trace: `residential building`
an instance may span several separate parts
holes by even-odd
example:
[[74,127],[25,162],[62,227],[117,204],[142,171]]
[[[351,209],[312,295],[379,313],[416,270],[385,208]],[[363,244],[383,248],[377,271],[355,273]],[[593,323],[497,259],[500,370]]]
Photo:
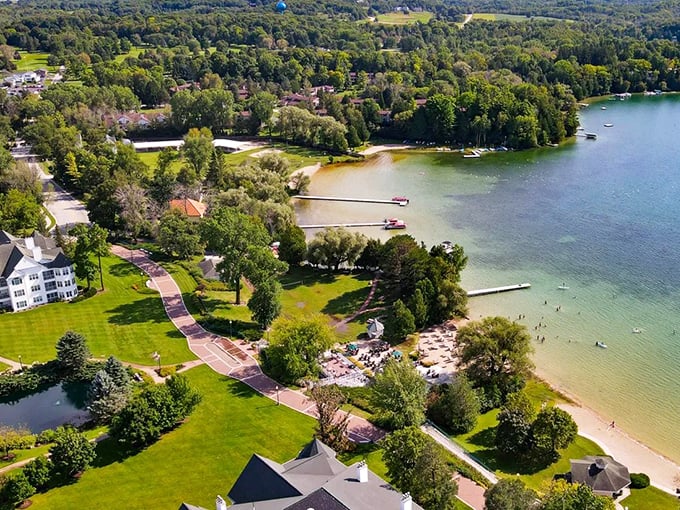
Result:
[[[229,492],[229,497],[234,503],[228,510],[303,510],[311,508],[329,510],[423,510],[413,501],[408,493],[402,494],[369,470],[364,460],[348,467],[336,459],[336,452],[316,438],[304,448],[295,459],[281,464],[255,454],[251,458]],[[218,496],[216,502],[216,510],[223,510],[227,508],[223,499]],[[185,503],[179,510],[205,510]]]
[[183,198],[179,199],[174,199],[169,202],[169,208],[180,210],[189,217],[197,219],[203,218],[207,210],[207,206],[205,203],[188,198]]
[[72,263],[52,239],[35,232],[30,238],[17,238],[6,232],[0,230],[0,307],[14,311],[20,311],[47,303],[63,300],[70,300],[78,295],[75,275]]
[[596,495],[617,498],[631,483],[629,472],[627,467],[608,456],[600,455],[602,456],[586,456],[581,459],[570,459],[571,469],[568,479],[573,483],[579,483],[587,485],[591,488]]

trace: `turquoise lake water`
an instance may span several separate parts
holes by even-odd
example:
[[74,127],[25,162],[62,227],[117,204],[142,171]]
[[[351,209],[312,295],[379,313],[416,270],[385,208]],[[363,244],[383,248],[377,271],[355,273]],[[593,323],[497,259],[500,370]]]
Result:
[[[579,137],[561,147],[520,152],[488,154],[479,159],[463,159],[459,153],[382,154],[359,165],[324,168],[314,176],[310,194],[382,198],[406,194],[411,200],[409,207],[329,202],[298,203],[299,223],[329,223],[378,220],[397,216],[408,223],[408,233],[430,245],[447,239],[463,245],[470,259],[461,283],[468,289],[531,282],[530,290],[470,299],[470,317],[476,319],[483,315],[527,316],[522,321],[533,335],[545,336],[545,342],[534,341],[537,372],[637,438],[678,462],[680,457],[680,309],[680,96],[661,96],[595,103],[580,113],[584,131],[598,133],[596,142]],[[378,228],[363,228],[365,235],[386,239],[391,234]],[[608,344],[607,350],[594,347],[595,340]],[[569,290],[557,289],[564,283]]]

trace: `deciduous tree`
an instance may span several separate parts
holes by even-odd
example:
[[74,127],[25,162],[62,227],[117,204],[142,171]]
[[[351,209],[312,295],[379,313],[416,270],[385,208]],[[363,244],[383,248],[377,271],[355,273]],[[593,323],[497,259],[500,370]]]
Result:
[[337,386],[331,385],[320,386],[318,385],[311,390],[311,397],[315,404],[318,417],[317,420],[316,437],[336,451],[343,451],[347,448],[348,440],[346,433],[350,416],[349,412],[342,413],[341,408],[346,401],[344,396]]
[[58,429],[55,438],[55,443],[50,449],[50,457],[56,471],[66,476],[72,476],[86,469],[96,457],[95,447],[81,434],[75,429],[71,427],[63,427]]
[[46,456],[39,456],[24,466],[23,471],[27,478],[30,484],[38,490],[41,490],[45,488],[49,482],[51,477],[53,466],[51,461]]
[[291,266],[299,266],[305,259],[307,249],[305,233],[301,228],[296,225],[290,225],[278,235],[279,246],[278,251],[279,259],[287,263]]
[[278,317],[281,311],[281,295],[282,289],[280,284],[274,279],[261,282],[256,288],[248,302],[248,308],[251,310],[253,318],[263,330],[267,329],[272,322]]
[[578,427],[569,413],[557,407],[546,407],[540,411],[532,425],[532,438],[534,448],[543,456],[549,458],[555,458],[558,454],[557,450],[568,447],[574,440],[578,431]]
[[475,427],[480,409],[480,404],[476,393],[463,373],[458,373],[451,383],[442,387],[439,397],[428,409],[428,415],[438,424],[442,426],[452,433],[457,434],[467,433]]
[[410,426],[420,425],[425,420],[425,403],[427,392],[427,384],[417,371],[409,362],[390,359],[386,364],[382,373],[377,375],[371,388],[371,402],[378,410],[378,415],[383,422],[392,429],[399,429]]
[[517,456],[526,454],[530,451],[531,445],[531,427],[536,415],[536,412],[531,402],[524,392],[519,392],[508,395],[505,403],[498,416],[498,425],[496,428],[495,443],[497,448],[502,454],[510,456]]
[[535,492],[527,488],[523,481],[519,479],[502,478],[496,484],[487,489],[484,494],[485,498],[485,510],[527,510],[537,507],[537,496]]
[[344,263],[351,265],[355,262],[363,250],[367,242],[366,238],[363,234],[356,232],[352,232],[342,227],[337,228],[326,228],[322,231],[318,232],[308,245],[308,253],[307,257],[309,261],[315,264],[326,266],[337,271],[340,265]]
[[158,228],[158,242],[164,252],[171,256],[176,256],[181,259],[188,259],[193,255],[200,252],[203,246],[197,225],[188,218],[188,216],[178,209],[169,209],[160,217]]

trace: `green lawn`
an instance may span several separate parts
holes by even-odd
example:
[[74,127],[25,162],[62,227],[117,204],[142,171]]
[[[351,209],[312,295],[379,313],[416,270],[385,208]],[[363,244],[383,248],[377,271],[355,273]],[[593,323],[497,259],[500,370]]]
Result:
[[407,14],[403,12],[398,12],[382,13],[376,16],[376,21],[381,24],[400,25],[412,24],[417,22],[426,23],[434,16],[431,12],[424,11],[422,12],[410,12]]
[[680,509],[680,503],[676,497],[651,486],[644,489],[631,489],[631,495],[621,502],[622,505],[630,510],[676,510]]
[[123,501],[126,508],[153,510],[177,509],[182,501],[213,509],[216,494],[225,496],[252,454],[256,453],[280,462],[291,460],[312,437],[315,420],[282,406],[277,406],[270,400],[257,394],[245,385],[215,373],[205,366],[199,366],[186,372],[187,377],[203,396],[202,402],[183,425],[162,437],[158,443],[131,457],[121,458],[115,445],[103,440],[98,447],[99,457],[94,468],[88,469],[78,482],[31,498],[35,509],[66,510],[77,508],[92,508],[94,500],[97,508],[120,508]]
[[[138,152],[139,159],[148,166],[151,172],[153,176],[153,172],[156,168],[160,152],[161,151],[153,151],[151,152]],[[175,159],[170,166],[170,169],[175,172],[179,171],[182,165],[181,158]]]
[[137,46],[133,46],[127,53],[121,54],[116,56],[114,60],[117,63],[122,63],[126,58],[131,57],[137,57],[144,51],[152,47]]
[[22,58],[19,60],[13,60],[13,61],[17,67],[17,72],[21,72],[34,71],[40,69],[47,69],[51,71],[56,70],[56,67],[47,65],[47,59],[50,53],[40,52],[36,52],[18,51]]
[[17,360],[20,354],[25,362],[46,361],[55,358],[55,344],[66,330],[75,330],[87,338],[89,348],[95,357],[114,355],[125,361],[153,365],[151,354],[156,351],[162,354],[163,363],[173,364],[195,359],[194,355],[189,351],[185,339],[167,318],[159,295],[144,286],[145,277],[133,266],[116,257],[102,258],[106,291],[79,303],[64,302],[45,305],[25,312],[0,314],[0,328],[13,334],[0,335],[0,355]]
[[541,20],[545,21],[549,20],[556,21],[573,21],[571,20],[562,20],[558,18],[554,18],[541,16],[534,16],[530,17],[523,15],[519,15],[500,13],[474,13],[472,16],[472,20],[500,21],[521,22],[531,20]]
[[9,368],[11,366],[4,363],[0,362],[0,374]]
[[291,169],[294,171],[300,168],[320,163],[323,165],[330,163],[330,158],[332,157],[332,163],[354,162],[358,159],[348,155],[335,155],[331,156],[327,151],[308,147],[302,147],[278,142],[272,144],[272,147],[282,151],[281,156],[287,159],[291,164]]

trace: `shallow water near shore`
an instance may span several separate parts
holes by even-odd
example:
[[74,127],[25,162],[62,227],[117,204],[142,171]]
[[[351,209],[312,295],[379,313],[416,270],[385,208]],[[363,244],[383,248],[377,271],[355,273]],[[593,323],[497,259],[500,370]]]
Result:
[[[324,168],[314,176],[310,194],[378,198],[406,195],[412,200],[409,206],[323,202],[298,203],[299,223],[369,222],[395,216],[408,222],[408,233],[430,245],[447,239],[464,246],[470,260],[463,276],[463,287],[471,289],[530,282],[531,289],[470,299],[470,316],[474,319],[484,315],[504,315],[517,320],[520,313],[534,339],[536,370],[558,388],[567,392],[648,445],[680,463],[680,340],[680,96],[661,96],[595,103],[580,113],[585,131],[599,134],[595,142],[579,137],[561,147],[485,155],[479,159],[463,159],[459,153],[431,152],[382,154],[359,165]],[[365,235],[385,239],[395,234],[376,228],[363,228]],[[595,348],[595,341],[605,342],[607,349]]]

